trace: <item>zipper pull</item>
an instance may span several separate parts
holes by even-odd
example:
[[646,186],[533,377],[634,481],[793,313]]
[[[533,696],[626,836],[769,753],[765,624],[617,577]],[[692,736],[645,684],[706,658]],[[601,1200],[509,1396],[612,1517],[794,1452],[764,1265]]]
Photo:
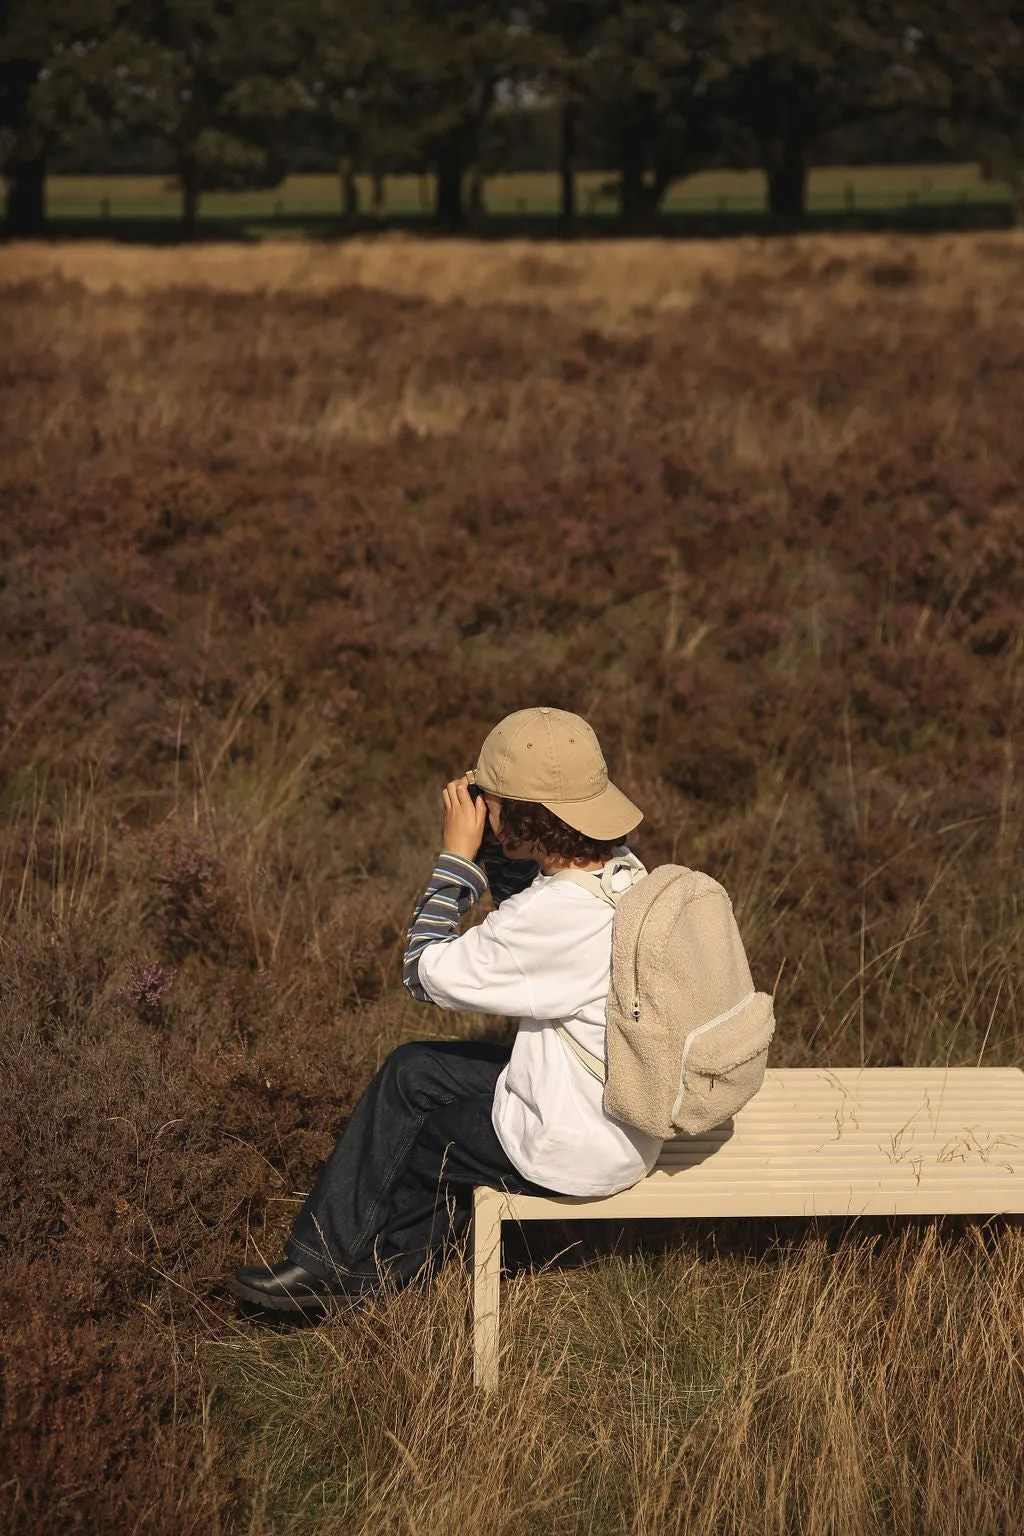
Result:
[[632,1015],[635,1022],[639,1022],[640,1016],[640,1001],[639,994],[635,994],[634,996],[632,1008]]

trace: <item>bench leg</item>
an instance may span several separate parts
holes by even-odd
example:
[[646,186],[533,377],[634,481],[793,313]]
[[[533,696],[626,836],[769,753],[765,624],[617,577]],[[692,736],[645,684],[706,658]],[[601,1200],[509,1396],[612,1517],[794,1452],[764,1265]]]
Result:
[[472,1240],[474,1385],[488,1392],[496,1388],[498,1377],[501,1244],[501,1192],[480,1186],[474,1192]]

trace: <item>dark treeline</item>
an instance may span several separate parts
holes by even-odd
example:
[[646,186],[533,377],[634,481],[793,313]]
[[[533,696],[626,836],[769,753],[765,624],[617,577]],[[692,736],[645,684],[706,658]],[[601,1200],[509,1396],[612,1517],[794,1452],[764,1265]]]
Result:
[[275,186],[297,163],[337,169],[342,216],[353,221],[360,214],[357,175],[429,170],[435,176],[437,225],[457,231],[481,209],[485,176],[510,167],[558,169],[563,228],[574,226],[577,171],[595,166],[613,171],[625,230],[650,230],[669,185],[701,168],[763,168],[773,221],[792,228],[804,216],[808,167],[854,145],[863,158],[979,158],[1024,201],[1024,0],[693,0],[686,4],[583,0],[475,4],[470,0],[0,0],[0,165],[7,180],[6,227],[14,235],[44,228],[46,167],[84,145],[101,145],[110,162],[172,169],[181,186],[184,232],[193,234],[204,190]]

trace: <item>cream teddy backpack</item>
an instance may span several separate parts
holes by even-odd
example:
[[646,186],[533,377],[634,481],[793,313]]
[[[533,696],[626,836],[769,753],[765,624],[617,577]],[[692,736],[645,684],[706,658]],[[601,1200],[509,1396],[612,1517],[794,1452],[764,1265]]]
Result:
[[[664,1140],[681,1133],[697,1136],[727,1121],[756,1093],[763,1081],[774,1022],[772,997],[756,991],[729,897],[722,886],[706,874],[678,865],[663,865],[649,874],[626,848],[617,851],[601,871],[563,870],[552,878],[572,881],[614,907],[611,980],[607,1003],[606,1063],[582,1048],[563,1025],[558,1028],[564,1042],[591,1074],[605,1082],[604,1107],[608,1115]],[[612,884],[617,871],[629,870],[630,884],[619,891]]]

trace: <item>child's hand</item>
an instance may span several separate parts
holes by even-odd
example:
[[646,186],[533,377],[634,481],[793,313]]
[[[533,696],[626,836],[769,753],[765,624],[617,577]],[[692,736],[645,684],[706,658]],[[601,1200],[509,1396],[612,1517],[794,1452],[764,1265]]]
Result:
[[475,800],[470,796],[468,776],[463,776],[448,783],[442,791],[442,798],[445,808],[445,818],[443,832],[443,851],[454,853],[471,861],[475,859],[482,842],[487,819],[487,807],[482,795]]

